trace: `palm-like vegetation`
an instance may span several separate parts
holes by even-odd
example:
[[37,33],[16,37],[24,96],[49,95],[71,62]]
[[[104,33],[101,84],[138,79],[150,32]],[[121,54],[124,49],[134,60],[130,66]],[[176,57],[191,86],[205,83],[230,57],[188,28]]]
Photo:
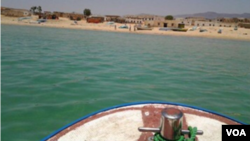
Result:
[[40,6],[32,6],[30,9],[30,10],[33,14],[38,12],[39,13],[43,12],[42,11],[42,7]]
[[37,8],[36,6],[32,6],[30,10],[32,13],[36,13],[35,12]]
[[40,6],[38,6],[37,9],[40,14],[42,11],[42,7]]
[[173,20],[175,18],[171,15],[167,15],[165,18],[165,20]]
[[91,14],[91,10],[89,9],[84,9],[84,13],[83,11],[84,16],[90,16]]

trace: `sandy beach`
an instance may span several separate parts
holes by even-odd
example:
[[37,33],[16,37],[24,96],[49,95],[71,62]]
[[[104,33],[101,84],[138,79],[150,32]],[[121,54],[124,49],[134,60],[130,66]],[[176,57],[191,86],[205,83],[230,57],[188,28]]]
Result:
[[[32,23],[32,22],[37,20],[35,19],[29,19],[21,21],[18,21],[18,18],[14,17],[8,17],[1,15],[1,24],[25,25],[34,26],[48,27],[77,29],[94,30],[106,31],[117,32],[125,32],[141,34],[154,34],[163,35],[184,36],[204,37],[213,38],[232,39],[239,40],[243,40],[250,41],[250,29],[240,28],[237,29],[239,30],[234,30],[233,27],[229,28],[230,27],[222,27],[222,33],[218,34],[219,27],[202,27],[203,29],[207,29],[207,32],[199,32],[199,29],[194,31],[181,32],[171,31],[161,31],[160,32],[159,27],[155,27],[151,30],[134,30],[134,24],[128,24],[126,25],[131,26],[131,30],[127,29],[121,29],[118,27],[124,24],[115,23],[116,27],[116,30],[114,26],[115,25],[108,25],[106,22],[97,24],[89,23],[88,23],[84,20],[76,22],[78,23],[74,25],[74,21],[72,21],[66,18],[61,18],[58,20],[47,20],[46,22],[38,24]],[[192,28],[190,27],[184,27],[187,28]]]

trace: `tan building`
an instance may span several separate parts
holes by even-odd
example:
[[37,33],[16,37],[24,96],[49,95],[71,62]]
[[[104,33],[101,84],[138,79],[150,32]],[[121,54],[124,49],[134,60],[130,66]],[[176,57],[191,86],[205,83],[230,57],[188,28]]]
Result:
[[[55,11],[52,13],[58,17],[64,17],[62,16],[66,13],[63,12]],[[67,18],[68,18],[68,17],[67,16]]]
[[38,19],[59,19],[59,17],[55,14],[49,11],[44,11],[43,13],[39,13],[35,14],[38,16]]
[[174,20],[164,20],[156,21],[156,20],[152,22],[150,21],[146,21],[145,24],[146,26],[153,27],[164,27],[179,28],[185,28],[183,27],[184,25],[185,24],[178,22],[180,21]]
[[118,17],[120,18],[117,18],[115,22],[120,23],[126,23],[126,22],[125,18],[124,18]]
[[240,22],[242,21],[237,18],[218,18],[217,20],[218,22],[229,23],[233,23]]
[[107,15],[104,17],[104,21],[111,22],[112,21],[113,22],[122,23],[126,23],[126,19],[121,17],[117,15]]
[[52,13],[58,17],[69,18],[71,17],[69,16],[73,13],[68,13],[56,11],[55,11]]
[[85,18],[83,14],[77,13],[68,13],[55,11],[54,10],[53,15],[56,15],[58,17],[68,18],[72,20],[76,20],[83,19]]
[[63,13],[61,17],[66,18],[70,18],[70,15],[73,13]]
[[238,26],[243,28],[247,28],[250,29],[250,23],[239,23]]
[[69,14],[69,19],[72,20],[81,20],[85,18],[83,14],[75,13],[71,13],[73,14]]
[[113,21],[113,22],[117,21],[118,17],[119,18],[121,17],[117,15],[106,15],[104,18],[105,21]]

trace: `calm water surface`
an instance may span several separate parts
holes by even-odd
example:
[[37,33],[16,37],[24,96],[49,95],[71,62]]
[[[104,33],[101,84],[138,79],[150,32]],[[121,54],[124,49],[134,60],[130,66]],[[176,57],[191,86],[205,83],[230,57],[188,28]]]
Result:
[[229,116],[246,123],[250,123],[250,42],[202,38],[131,34],[127,33],[118,33],[78,30],[2,25],[1,64],[1,128],[3,141],[29,141],[39,140],[67,124],[89,113],[108,107],[129,102],[154,100],[183,103],[215,111]]

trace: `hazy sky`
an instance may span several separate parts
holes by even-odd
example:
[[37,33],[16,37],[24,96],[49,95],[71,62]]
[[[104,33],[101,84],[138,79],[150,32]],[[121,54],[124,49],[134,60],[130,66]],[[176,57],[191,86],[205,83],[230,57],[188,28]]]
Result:
[[124,15],[129,14],[139,14],[143,13],[161,15],[165,15],[170,14],[174,15],[183,14],[191,14],[201,12],[206,12],[211,11],[221,13],[250,13],[250,0],[2,0],[1,5],[7,7],[19,8],[26,9],[30,9],[31,6],[42,6],[43,11],[54,11],[71,12],[75,12],[82,13],[84,8],[90,8],[93,14],[99,14],[103,15],[110,14]]

